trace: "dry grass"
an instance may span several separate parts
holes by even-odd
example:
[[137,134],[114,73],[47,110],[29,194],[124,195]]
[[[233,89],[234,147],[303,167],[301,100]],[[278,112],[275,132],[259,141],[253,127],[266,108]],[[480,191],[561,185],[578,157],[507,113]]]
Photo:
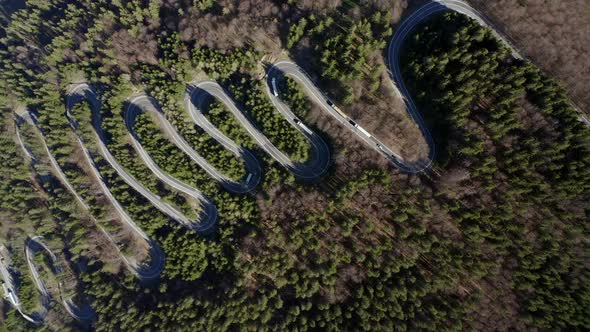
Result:
[[381,85],[378,91],[370,96],[376,100],[371,104],[361,102],[350,107],[350,114],[357,122],[394,151],[410,162],[420,160],[425,160],[428,155],[428,146],[420,130],[407,111],[407,109],[401,97],[394,87],[387,71],[382,73],[381,81]]

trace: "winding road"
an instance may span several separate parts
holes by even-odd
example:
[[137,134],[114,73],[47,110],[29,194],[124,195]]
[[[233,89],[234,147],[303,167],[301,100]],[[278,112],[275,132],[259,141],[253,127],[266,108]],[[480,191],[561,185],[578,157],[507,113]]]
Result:
[[92,126],[95,136],[95,142],[102,155],[106,160],[126,183],[143,196],[162,212],[177,221],[184,226],[190,229],[194,229],[201,232],[207,232],[215,225],[217,217],[216,210],[207,212],[205,218],[195,222],[186,218],[183,214],[166,202],[162,201],[160,197],[154,194],[123,168],[112,154],[108,148],[106,139],[102,127],[102,119],[99,111],[101,106],[93,90],[86,84],[76,84],[70,91],[70,95],[74,99],[70,99],[68,115],[72,127],[77,128],[77,124],[71,113],[71,107],[77,102],[85,100],[89,101],[92,106]]
[[[136,275],[144,280],[154,279],[159,277],[165,266],[165,255],[163,251],[156,242],[152,241],[149,237],[132,219],[121,205],[117,199],[113,196],[104,179],[101,175],[90,152],[83,141],[81,136],[78,132],[79,125],[74,118],[72,111],[76,103],[85,100],[89,101],[93,109],[93,114],[97,114],[100,104],[96,98],[93,98],[94,94],[92,90],[87,85],[81,84],[73,87],[68,93],[66,97],[66,115],[70,124],[76,136],[79,146],[80,146],[93,174],[105,195],[118,214],[120,218],[135,234],[141,238],[148,244],[151,261],[149,265],[134,263]],[[96,141],[100,147],[102,141],[98,138]],[[98,135],[96,130],[94,134]]]
[[[56,274],[62,273],[63,270],[59,264],[56,256],[42,240],[41,236],[33,236],[26,240],[25,253],[28,266],[35,283],[43,299],[43,301],[48,307],[50,299],[50,295],[45,285],[41,279],[38,270],[34,261],[34,253],[38,251],[44,250],[51,259],[53,273]],[[89,305],[86,303],[81,306],[75,305],[72,297],[63,298],[62,283],[58,281],[59,294],[65,309],[69,314],[77,320],[82,321],[91,319],[93,316],[93,312]]]
[[[391,161],[396,167],[405,172],[418,173],[430,168],[436,156],[436,145],[429,130],[404,82],[400,66],[400,57],[403,44],[408,35],[419,25],[434,15],[446,11],[456,11],[475,19],[482,25],[491,26],[484,16],[462,1],[442,0],[429,2],[407,16],[397,27],[388,48],[388,63],[394,88],[398,91],[404,100],[407,111],[420,130],[428,146],[428,154],[426,159],[412,162],[406,160],[362,127],[331,102],[317,87],[306,73],[293,62],[281,61],[272,65],[267,74],[267,87],[271,88],[273,80],[277,80],[286,75],[292,77],[303,86],[306,94],[325,111],[347,128],[356,134],[359,139]],[[269,95],[276,108],[294,125],[301,123],[278,97],[273,95],[269,89]],[[496,32],[493,33],[508,44],[514,56],[520,58],[519,54],[506,39]]]
[[415,165],[408,165],[401,159],[394,157],[393,162],[402,169],[413,173],[422,171],[430,167],[435,158],[436,152],[436,145],[413,99],[404,82],[400,65],[400,57],[404,41],[415,28],[433,16],[446,11],[455,11],[476,20],[481,25],[490,27],[495,36],[504,42],[510,49],[514,57],[519,58],[523,58],[507,39],[495,30],[493,26],[483,15],[463,1],[449,0],[438,0],[429,2],[408,15],[397,27],[388,48],[388,63],[391,76],[394,87],[399,91],[406,105],[406,110],[418,126],[429,147],[428,159],[426,163]]
[[[461,0],[440,0],[429,2],[408,15],[397,27],[388,48],[388,62],[393,85],[405,101],[407,111],[420,130],[428,145],[428,154],[426,159],[414,162],[407,161],[349,117],[330,101],[316,86],[307,74],[293,62],[285,61],[276,62],[267,72],[267,85],[269,90],[272,85],[272,80],[278,80],[285,75],[292,77],[302,85],[307,95],[325,111],[337,120],[344,126],[356,134],[358,138],[369,146],[389,159],[396,167],[405,172],[418,173],[430,168],[436,156],[436,145],[429,130],[404,82],[400,65],[400,55],[405,40],[412,31],[426,20],[437,14],[447,11],[455,11],[474,19],[480,24],[492,28],[493,33],[509,47],[514,57],[523,58],[507,38],[496,31],[491,23],[480,13]],[[276,108],[294,125],[302,124],[278,98],[269,91],[269,95]]]
[[[101,232],[109,241],[117,251],[128,269],[142,280],[147,280],[156,278],[163,269],[165,264],[163,251],[157,246],[150,245],[150,254],[152,261],[151,267],[138,266],[138,263],[124,255],[118,245],[116,240],[110,235],[90,213],[90,208],[83,199],[77,192],[69,181],[47,145],[42,131],[38,126],[37,121],[35,116],[27,110],[23,110],[15,114],[17,139],[23,150],[30,159],[33,164],[38,161],[32,154],[29,147],[22,139],[19,127],[25,123],[31,126],[42,145],[52,168],[58,179],[64,186],[75,198],[80,205],[88,214],[93,222]],[[95,176],[102,182],[102,179],[95,167],[91,167]],[[148,243],[153,242],[148,237]],[[85,155],[88,159],[89,154]],[[95,165],[91,162],[91,166]]]
[[[203,106],[199,101],[204,101],[205,98],[200,97],[199,89],[192,86],[188,86],[184,98],[185,106],[188,111],[190,116],[194,123],[200,127],[209,135],[226,149],[242,160],[245,164],[249,174],[245,181],[239,186],[229,190],[236,193],[242,188],[241,193],[252,191],[260,183],[262,176],[262,170],[258,159],[248,150],[238,145],[233,141],[212,125],[210,121],[202,114],[201,110]],[[228,184],[225,184],[226,189]]]
[[[387,60],[393,86],[403,99],[408,113],[421,132],[428,146],[428,155],[424,160],[410,161],[404,159],[362,127],[342,111],[321,92],[307,74],[293,62],[281,61],[273,64],[266,73],[266,91],[273,105],[290,124],[305,136],[312,146],[312,156],[307,163],[299,163],[292,160],[272,143],[220,85],[213,81],[202,81],[188,85],[184,100],[185,106],[193,122],[238,158],[244,161],[248,175],[239,181],[232,180],[208,163],[206,159],[194,150],[165,117],[155,100],[145,95],[132,96],[124,113],[125,123],[135,149],[143,161],[156,177],[171,187],[192,197],[200,203],[202,208],[198,220],[191,220],[182,213],[146,188],[123,168],[108,149],[107,141],[103,132],[100,111],[101,104],[92,88],[86,84],[74,84],[66,96],[66,115],[93,174],[105,195],[117,212],[121,220],[136,234],[147,242],[150,249],[151,265],[141,265],[123,255],[114,238],[92,218],[96,225],[117,249],[128,268],[141,280],[150,280],[159,276],[165,266],[165,253],[135,223],[111,193],[78,131],[79,126],[72,113],[77,102],[89,101],[92,111],[92,126],[98,151],[124,181],[161,211],[187,228],[205,234],[211,232],[217,224],[218,215],[214,202],[200,191],[170,176],[159,167],[144,149],[134,130],[135,118],[142,112],[150,112],[156,116],[158,123],[169,139],[229,192],[243,194],[253,191],[262,179],[262,170],[259,162],[250,151],[238,145],[213,125],[204,114],[207,103],[212,97],[224,104],[240,124],[261,148],[285,168],[302,180],[316,179],[326,172],[330,163],[330,149],[323,139],[304,124],[279,97],[274,84],[284,76],[291,77],[301,84],[308,97],[370,147],[383,155],[402,171],[412,173],[424,172],[430,168],[436,156],[436,145],[428,128],[404,82],[400,62],[404,42],[414,29],[433,16],[446,11],[455,11],[474,19],[482,25],[490,27],[494,34],[508,46],[515,58],[523,58],[516,48],[480,13],[461,0],[435,0],[426,3],[405,17],[397,27],[388,48]],[[35,164],[35,157],[19,133],[19,126],[26,122],[35,129],[57,177],[87,212],[91,210],[68,180],[46,144],[42,130],[38,126],[34,115],[25,110],[16,115],[17,140],[28,158]],[[45,305],[49,302],[49,294],[40,278],[32,258],[34,250],[44,249],[55,263],[55,255],[34,236],[27,243],[25,254],[31,273]],[[5,293],[12,295],[8,298],[27,320],[37,324],[43,319],[44,312],[27,315],[22,312],[10,272],[3,258],[0,262],[0,274],[4,280]],[[77,307],[71,298],[62,300],[67,311],[75,318],[81,320],[89,319],[92,314],[90,309]],[[590,124],[590,119],[581,118],[586,124]]]
[[[22,306],[15,286],[14,279],[6,264],[7,260],[5,259],[4,254],[0,251],[0,274],[4,283],[4,291],[7,298],[25,319],[36,325],[41,325],[50,307],[51,295],[41,278],[38,269],[34,260],[34,253],[40,251],[45,251],[51,260],[52,266],[52,272],[56,275],[62,272],[56,256],[49,248],[46,244],[42,242],[40,235],[27,238],[25,245],[25,256],[29,271],[41,298],[41,307],[38,311],[28,314],[23,312]],[[91,319],[94,315],[92,310],[87,303],[81,306],[76,305],[71,297],[64,298],[61,286],[61,282],[58,282],[59,294],[65,309],[74,319],[81,321],[86,321]],[[2,246],[0,246],[1,251],[7,250]]]
[[[140,95],[131,99],[130,104],[125,114],[125,120],[129,131],[132,135],[134,145],[146,163],[151,163],[151,159],[141,146],[141,142],[135,133],[133,128],[135,117],[142,111],[150,112],[155,115],[163,131],[172,141],[177,146],[202,168],[215,180],[221,184],[225,189],[232,193],[241,194],[247,193],[253,190],[258,184],[261,178],[262,172],[259,162],[252,154],[243,149],[241,149],[234,144],[228,144],[224,141],[219,141],[224,147],[230,151],[237,157],[244,161],[248,174],[242,181],[234,181],[207,162],[207,160],[194,150],[188,142],[178,132],[165,117],[157,103],[154,99],[144,95]],[[194,122],[198,125],[202,124],[192,117]],[[187,103],[186,107],[190,110],[191,103]],[[219,138],[214,136],[215,139]]]
[[[189,220],[181,213],[148,190],[122,168],[108,150],[101,127],[101,121],[98,109],[100,105],[91,88],[85,84],[76,85],[70,95],[74,95],[81,91],[94,106],[93,125],[97,135],[99,148],[105,158],[126,182],[163,212],[190,229],[205,233],[215,225],[217,215],[214,203],[198,190],[168,175],[155,163],[144,149],[133,128],[135,118],[142,110],[154,113],[163,130],[170,139],[176,145],[228,191],[235,193],[245,193],[254,189],[259,182],[262,174],[258,161],[250,152],[239,146],[216,128],[210,122],[203,114],[205,103],[211,96],[224,104],[263,150],[300,179],[314,179],[325,173],[330,161],[330,151],[323,139],[308,128],[271,90],[273,79],[279,79],[285,75],[292,77],[303,86],[307,95],[344,126],[356,134],[358,138],[390,160],[394,165],[403,171],[413,173],[421,172],[431,167],[436,154],[436,145],[404,82],[400,67],[400,56],[403,43],[413,29],[434,15],[446,11],[456,11],[477,20],[480,24],[493,27],[485,17],[462,1],[450,0],[440,0],[427,3],[410,14],[398,26],[389,46],[388,53],[388,62],[393,85],[400,93],[404,100],[408,112],[420,130],[428,145],[429,149],[427,159],[414,162],[407,161],[345,114],[332,103],[316,86],[306,73],[296,64],[286,61],[276,62],[267,72],[267,93],[273,105],[293,127],[300,131],[313,146],[313,155],[309,163],[296,163],[279,150],[268,139],[240,109],[227,93],[218,83],[211,81],[198,82],[189,86],[185,98],[185,104],[193,121],[227,149],[244,161],[249,174],[249,180],[237,182],[228,178],[197,153],[167,120],[155,101],[147,96],[142,95],[131,98],[125,114],[126,125],[131,135],[133,144],[143,161],[158,178],[172,187],[198,200],[203,207],[199,221]],[[514,56],[521,57],[514,47],[499,33],[493,32],[510,47]]]
[[[135,118],[140,112],[145,111],[153,112],[158,118],[164,126],[164,131],[176,139],[181,140],[185,147],[193,152],[192,157],[196,158],[205,165],[211,167],[209,170],[215,174],[219,174],[216,169],[212,168],[208,163],[193,150],[188,145],[178,134],[160,112],[154,107],[150,98],[146,96],[132,98],[125,112],[125,122],[128,130],[131,135],[133,146],[149,169],[155,174],[157,178],[171,187],[190,196],[199,202],[201,206],[201,213],[198,221],[190,221],[180,213],[175,213],[175,219],[179,220],[183,225],[190,229],[196,230],[201,233],[206,233],[212,229],[217,220],[217,210],[211,199],[195,188],[169,175],[158,166],[144,149],[139,138],[134,131]],[[174,142],[181,145],[178,140]]]
[[20,300],[16,291],[15,282],[11,272],[10,273],[6,258],[1,251],[5,251],[6,249],[4,246],[0,245],[0,275],[3,281],[2,285],[4,294],[8,300],[26,320],[36,325],[42,324],[46,310],[44,306],[42,311],[37,313],[27,314],[23,312],[22,306]]
[[[210,97],[217,99],[225,105],[241,125],[260,147],[274,159],[297,177],[304,180],[316,179],[325,173],[329,165],[330,159],[330,152],[328,147],[324,140],[318,135],[310,131],[309,132],[304,130],[293,121],[297,118],[285,107],[278,109],[287,121],[304,135],[313,147],[313,154],[309,161],[305,163],[299,163],[292,160],[275,146],[254,124],[254,123],[237,105],[229,95],[217,82],[211,81],[201,81],[193,84],[190,88],[190,93],[186,100],[191,117],[208,133],[218,140],[222,144],[235,144],[226,136],[213,126],[203,114],[205,103]],[[268,89],[267,93],[272,97],[272,93]]]
[[[279,80],[283,76],[290,76],[303,86],[306,94],[318,105],[325,111],[347,128],[356,134],[358,138],[393,162],[399,168],[407,172],[419,172],[429,167],[434,157],[434,144],[429,144],[432,151],[426,163],[412,164],[406,163],[402,158],[374,136],[367,131],[333,104],[316,86],[307,74],[298,66],[294,62],[282,61],[274,64],[269,70],[267,76],[267,82],[270,90],[271,83],[273,79]],[[280,101],[279,97],[270,94],[273,103],[294,125],[305,126],[300,120],[296,118],[286,105]],[[429,135],[428,131],[425,129],[422,131]]]

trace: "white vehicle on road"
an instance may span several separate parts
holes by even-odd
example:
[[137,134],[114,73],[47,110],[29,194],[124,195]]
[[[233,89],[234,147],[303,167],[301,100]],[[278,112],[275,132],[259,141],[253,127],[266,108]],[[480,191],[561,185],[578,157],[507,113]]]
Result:
[[373,137],[372,136],[372,135],[363,128],[359,126],[358,125],[357,123],[355,126],[361,133],[362,133],[369,138]]
[[5,296],[13,305],[18,306],[19,306],[19,304],[18,299],[17,299],[12,291],[7,284],[3,282],[2,285],[2,287],[4,291]]
[[298,125],[305,131],[309,134],[312,135],[313,133],[305,124],[295,117],[294,122]]
[[373,136],[363,128],[356,123],[356,122],[351,119],[348,119],[348,122],[362,133],[369,138]]
[[276,82],[276,78],[272,78],[272,83],[273,93],[275,97],[278,97],[278,90]]
[[329,106],[342,116],[345,117],[347,116],[330,100],[328,98],[326,101]]
[[21,305],[20,304],[18,300],[15,296],[13,292],[10,289],[6,288],[5,287],[5,291],[7,295],[8,299],[13,305],[17,306]]

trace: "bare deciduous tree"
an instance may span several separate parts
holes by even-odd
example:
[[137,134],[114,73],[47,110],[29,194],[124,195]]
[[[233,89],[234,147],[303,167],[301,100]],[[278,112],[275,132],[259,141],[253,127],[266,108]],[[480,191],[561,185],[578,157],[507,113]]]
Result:
[[583,109],[588,111],[590,107],[590,62],[586,60],[590,58],[590,2],[582,0],[547,1],[543,0],[500,0],[496,1],[474,0],[474,4],[481,9],[506,33],[516,41],[518,47],[539,66],[566,84],[570,94]]

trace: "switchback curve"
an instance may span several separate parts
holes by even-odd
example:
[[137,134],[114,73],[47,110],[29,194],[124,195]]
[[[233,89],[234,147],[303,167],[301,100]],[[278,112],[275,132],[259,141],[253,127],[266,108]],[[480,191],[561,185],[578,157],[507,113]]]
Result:
[[[149,112],[155,115],[163,131],[173,142],[178,147],[203,169],[214,179],[230,192],[238,194],[243,194],[252,191],[260,181],[262,171],[257,159],[253,155],[245,153],[233,145],[226,145],[221,142],[224,147],[233,153],[237,157],[243,160],[250,175],[250,180],[235,181],[229,178],[213,166],[203,157],[191,147],[189,143],[182,137],[166,118],[162,112],[160,107],[154,99],[144,95],[140,95],[131,99],[125,114],[125,119],[128,130],[132,135],[136,148],[142,150],[141,154],[142,158],[149,157],[141,147],[141,142],[134,132],[133,126],[135,117],[141,111]],[[194,118],[195,124],[200,125]],[[191,105],[187,104],[189,111]]]
[[[156,242],[150,239],[148,235],[138,226],[121,205],[117,199],[113,196],[104,179],[101,175],[90,152],[83,141],[82,137],[78,132],[79,125],[73,116],[73,108],[77,102],[85,100],[91,103],[93,110],[93,114],[97,114],[100,107],[100,103],[88,85],[82,84],[73,87],[66,95],[66,117],[76,136],[79,146],[80,146],[93,174],[97,180],[103,192],[122,220],[135,234],[144,239],[150,249],[151,265],[137,264],[136,272],[137,276],[145,280],[158,278],[165,266],[165,254]],[[96,141],[99,146],[102,141],[99,139]],[[94,126],[92,126],[95,130],[95,135],[99,136]]]
[[[142,279],[150,279],[154,276],[150,273],[145,274],[143,269],[138,266],[137,262],[126,257],[121,251],[116,241],[99,223],[90,212],[90,208],[81,196],[77,192],[67,178],[65,174],[51,152],[45,140],[42,130],[38,126],[36,117],[26,109],[15,114],[17,140],[23,150],[34,166],[38,161],[31,152],[27,144],[22,139],[19,128],[24,122],[31,126],[42,145],[46,155],[48,157],[50,165],[58,179],[69,193],[71,193],[82,208],[86,211],[93,222],[101,232],[109,241],[116,250],[127,268],[135,275]],[[155,265],[157,270],[163,270],[164,264],[163,256]],[[154,253],[158,253],[158,246]],[[157,254],[162,256],[162,253]]]
[[[205,218],[195,221],[188,219],[179,211],[166,202],[162,201],[160,197],[154,194],[144,186],[134,177],[125,170],[119,163],[109,150],[107,144],[106,137],[102,129],[102,118],[100,114],[100,109],[101,105],[94,92],[90,86],[86,84],[75,84],[70,91],[70,95],[77,95],[77,101],[88,100],[92,105],[92,126],[96,138],[95,141],[101,154],[105,159],[124,181],[162,212],[178,222],[188,229],[192,229],[204,233],[209,232],[216,222],[216,210],[205,214]],[[68,115],[71,123],[76,126],[75,121],[69,112]]]
[[[221,139],[229,141],[229,139],[218,130],[202,115],[205,99],[211,96],[223,103],[247,132],[261,148],[279,163],[297,177],[303,180],[312,180],[317,178],[324,174],[329,166],[330,158],[330,152],[328,147],[324,140],[318,135],[310,131],[305,131],[295,123],[295,116],[289,111],[285,112],[281,112],[287,121],[304,135],[313,147],[313,155],[310,161],[306,163],[298,163],[293,161],[281,151],[273,144],[269,140],[240,109],[229,95],[217,82],[211,81],[202,81],[193,84],[191,89],[188,104],[190,101],[189,110],[194,120],[203,125],[204,130]],[[267,94],[272,95],[271,91],[267,89]]]
[[[298,66],[294,63],[289,61],[280,61],[272,65],[268,71],[267,80],[269,87],[273,79],[277,80],[284,76],[288,76],[293,78],[303,86],[306,94],[318,105],[325,111],[342,124],[341,125],[355,133],[359,139],[372,148],[383,155],[403,171],[415,173],[426,169],[430,164],[433,158],[428,157],[428,163],[413,165],[405,162],[402,157],[397,154],[343,112],[319,90],[308,75]],[[300,120],[296,118],[284,103],[280,102],[278,97],[271,94],[271,98],[274,105],[287,117],[292,119],[305,129],[305,125]]]
[[[129,105],[126,109],[124,115],[125,122],[127,129],[131,135],[133,146],[149,169],[163,182],[167,184],[171,187],[190,196],[199,202],[202,208],[201,215],[198,221],[187,223],[183,222],[184,226],[204,234],[208,233],[215,225],[217,220],[217,210],[215,205],[210,198],[197,189],[171,176],[165,172],[156,164],[143,147],[139,138],[136,134],[134,130],[135,119],[140,112],[145,111],[154,113],[158,118],[164,127],[165,132],[174,138],[182,141],[184,145],[175,140],[176,146],[183,145],[195,154],[188,154],[193,158],[197,158],[199,165],[208,167],[209,171],[217,175],[221,174],[211,166],[186,143],[178,134],[160,111],[155,108],[153,100],[145,95],[132,98],[129,102]],[[178,219],[182,221],[187,220],[182,214]]]
[[[42,280],[41,280],[35,263],[33,257],[35,251],[44,250],[51,259],[54,273],[58,274],[63,271],[56,256],[46,244],[42,240],[41,236],[31,236],[27,241],[25,248],[25,254],[28,266],[32,276],[37,286],[43,297],[49,300],[50,299],[50,295]],[[63,293],[61,281],[58,285],[59,289],[59,294],[65,309],[71,316],[77,320],[82,321],[91,319],[93,316],[93,312],[89,305],[85,303],[81,306],[75,305],[72,297],[63,298]]]
[[[35,252],[40,251],[44,251],[49,256],[52,265],[51,267],[54,274],[58,274],[62,272],[61,266],[59,265],[57,257],[42,240],[41,236],[31,236],[26,240],[25,247],[25,256],[29,271],[41,298],[41,310],[28,314],[23,312],[22,306],[16,290],[15,284],[2,253],[0,251],[0,272],[1,276],[4,281],[4,291],[9,301],[26,320],[36,325],[42,324],[50,306],[51,296],[45,284],[41,278],[36,264],[33,257]],[[81,321],[90,320],[93,316],[93,311],[87,303],[80,306],[75,305],[72,297],[64,298],[61,281],[58,285],[59,296],[66,311],[75,319]]]
[[405,165],[403,160],[397,159],[393,161],[399,166],[401,163],[401,168],[413,173],[419,172],[430,168],[436,156],[436,146],[431,134],[426,125],[413,99],[411,94],[408,90],[403,79],[400,64],[401,51],[404,41],[413,30],[422,23],[434,15],[447,11],[455,11],[476,20],[481,25],[490,27],[493,33],[509,47],[514,57],[519,58],[523,58],[507,39],[498,32],[493,26],[484,16],[464,2],[457,0],[434,0],[423,5],[403,19],[396,29],[388,48],[388,63],[393,85],[400,93],[406,105],[406,110],[418,126],[428,144],[429,148],[428,159],[426,163],[417,165]]

